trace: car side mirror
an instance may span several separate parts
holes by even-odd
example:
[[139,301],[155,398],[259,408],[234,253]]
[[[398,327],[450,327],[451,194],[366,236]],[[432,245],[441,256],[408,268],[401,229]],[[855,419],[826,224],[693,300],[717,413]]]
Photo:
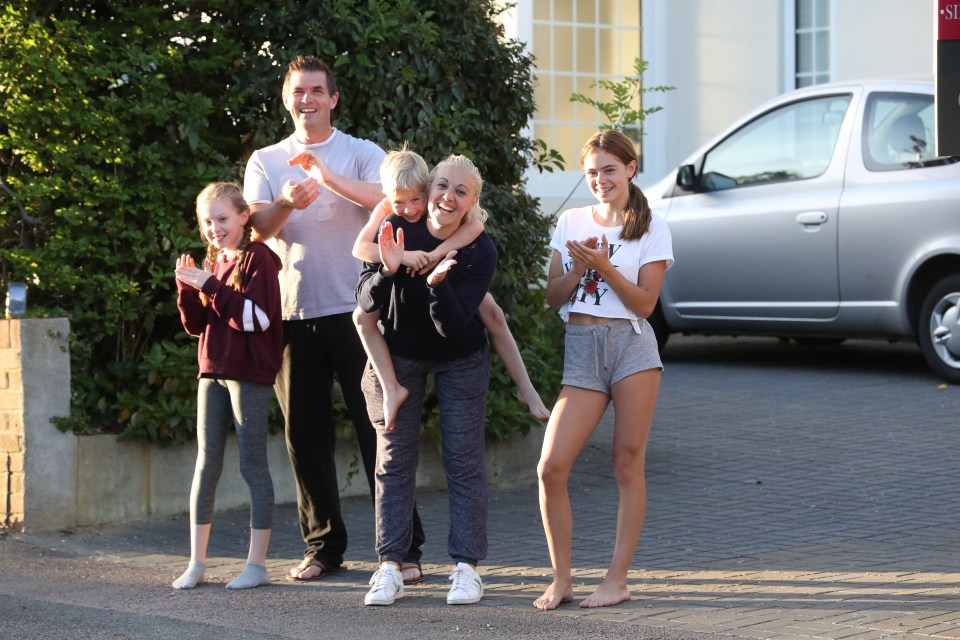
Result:
[[678,186],[686,190],[691,191],[695,190],[696,184],[696,175],[694,165],[683,165],[678,168],[676,182]]

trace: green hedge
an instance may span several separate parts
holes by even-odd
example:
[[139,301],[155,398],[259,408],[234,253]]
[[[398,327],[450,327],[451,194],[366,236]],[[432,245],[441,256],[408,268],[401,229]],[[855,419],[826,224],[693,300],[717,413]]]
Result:
[[[488,227],[502,258],[492,291],[507,315],[535,383],[549,405],[560,383],[562,327],[543,304],[542,276],[551,221],[538,215],[537,202],[524,192],[523,171],[543,150],[521,134],[533,111],[532,62],[517,42],[502,42],[493,1],[397,1],[390,3],[335,0],[267,3],[238,1],[140,3],[66,1],[4,5],[0,22],[0,280],[28,282],[30,315],[69,316],[72,328],[72,414],[60,427],[81,433],[106,432],[161,442],[181,442],[194,438],[196,344],[182,332],[175,306],[174,261],[181,252],[201,253],[192,200],[205,183],[218,179],[240,180],[249,152],[288,135],[292,128],[278,96],[287,61],[300,52],[317,54],[334,63],[342,96],[333,118],[336,127],[390,148],[406,141],[432,164],[453,151],[472,156],[487,180],[483,203],[492,215]],[[501,438],[537,424],[514,399],[515,388],[497,361],[493,375],[487,423],[490,438]]]

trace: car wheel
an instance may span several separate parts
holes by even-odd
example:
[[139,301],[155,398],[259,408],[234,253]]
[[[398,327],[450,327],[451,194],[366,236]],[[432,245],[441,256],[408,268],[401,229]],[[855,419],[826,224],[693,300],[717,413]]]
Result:
[[936,374],[952,384],[960,384],[960,274],[945,278],[936,284],[927,295],[922,305],[918,325],[918,341],[927,363]]
[[654,311],[646,320],[653,330],[657,341],[658,350],[661,354],[669,338],[670,332],[663,315],[659,300]]

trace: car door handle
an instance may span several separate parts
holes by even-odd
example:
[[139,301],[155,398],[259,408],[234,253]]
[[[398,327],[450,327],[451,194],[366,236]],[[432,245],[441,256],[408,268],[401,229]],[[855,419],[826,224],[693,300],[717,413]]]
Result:
[[797,215],[796,222],[802,225],[820,225],[826,222],[828,218],[827,213],[823,211],[813,211],[809,212],[805,212]]

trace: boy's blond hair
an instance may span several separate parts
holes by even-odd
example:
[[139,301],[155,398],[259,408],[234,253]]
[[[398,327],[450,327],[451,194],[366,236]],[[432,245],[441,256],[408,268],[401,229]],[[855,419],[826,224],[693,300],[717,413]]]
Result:
[[380,172],[381,184],[384,194],[390,197],[399,193],[425,193],[430,182],[430,172],[426,163],[420,155],[413,151],[409,150],[405,142],[401,149],[389,151],[380,166]]

